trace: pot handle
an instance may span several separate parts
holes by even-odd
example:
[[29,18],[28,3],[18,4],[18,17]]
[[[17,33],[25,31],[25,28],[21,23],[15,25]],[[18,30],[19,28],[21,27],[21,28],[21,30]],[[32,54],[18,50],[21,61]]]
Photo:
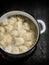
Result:
[[40,30],[40,34],[43,34],[46,30],[46,26],[44,21],[39,19],[38,18],[37,22],[42,25],[42,30]]

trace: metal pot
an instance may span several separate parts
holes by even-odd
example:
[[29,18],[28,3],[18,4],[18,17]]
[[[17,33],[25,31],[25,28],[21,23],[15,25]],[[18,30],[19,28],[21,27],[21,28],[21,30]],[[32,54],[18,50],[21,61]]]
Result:
[[[10,59],[11,60],[15,60],[19,61],[20,59],[20,61],[24,59],[29,57],[29,56],[34,50],[38,40],[40,35],[41,34],[45,31],[44,26],[45,26],[44,22],[42,22],[38,20],[38,22],[34,19],[34,17],[27,13],[22,11],[12,11],[8,12],[4,14],[0,17],[0,21],[4,18],[6,18],[13,15],[22,15],[27,17],[32,20],[32,21],[35,25],[37,29],[37,37],[36,41],[32,47],[26,52],[21,54],[15,54],[9,53],[3,49],[1,48],[0,47],[1,52],[5,57]],[[39,32],[39,27],[38,23],[39,23],[42,25],[43,29],[40,31]]]

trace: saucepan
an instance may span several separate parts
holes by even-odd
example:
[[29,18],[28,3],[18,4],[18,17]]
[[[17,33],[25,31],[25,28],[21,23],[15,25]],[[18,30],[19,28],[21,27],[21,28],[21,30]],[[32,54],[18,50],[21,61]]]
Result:
[[[2,19],[7,18],[14,15],[21,15],[26,17],[30,19],[31,20],[30,23],[32,23],[33,22],[35,24],[37,31],[36,35],[37,34],[36,42],[35,40],[34,46],[33,44],[32,47],[27,51],[23,53],[19,54],[15,54],[9,53],[6,51],[1,47],[0,48],[1,51],[0,51],[2,54],[3,55],[7,58],[9,58],[11,60],[20,60],[20,62],[22,58],[22,60],[26,58],[32,53],[34,53],[32,52],[36,49],[35,48],[37,45],[39,38],[40,35],[43,34],[46,28],[45,27],[45,23],[44,22],[39,20],[35,20],[35,18],[31,15],[29,13],[21,11],[12,11],[8,12],[4,14],[0,17],[0,23]],[[37,24],[41,24],[42,28],[42,30],[39,30],[39,25]],[[31,22],[31,21],[32,21],[32,22]]]

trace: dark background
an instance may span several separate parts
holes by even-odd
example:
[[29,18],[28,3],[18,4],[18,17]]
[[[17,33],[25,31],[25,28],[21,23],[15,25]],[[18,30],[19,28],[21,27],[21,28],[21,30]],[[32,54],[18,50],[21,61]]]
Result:
[[[49,62],[49,17],[48,19],[49,15],[49,4],[48,6],[49,2],[45,0],[46,1],[39,1],[35,0],[37,1],[29,0],[19,0],[13,1],[15,0],[11,1],[7,0],[9,1],[2,1],[0,0],[0,16],[9,11],[15,10],[19,10],[27,12],[33,16],[33,18],[34,16],[36,20],[39,19],[43,20],[45,22],[46,26],[46,31],[42,34],[40,34],[40,38],[38,42],[37,47],[33,54],[27,61],[22,64],[25,65],[33,65],[44,64],[48,64]],[[7,64],[12,63],[3,58],[1,54],[0,55],[0,65],[5,63],[6,64]],[[41,29],[41,26],[38,27]],[[15,62],[12,62],[13,65]]]

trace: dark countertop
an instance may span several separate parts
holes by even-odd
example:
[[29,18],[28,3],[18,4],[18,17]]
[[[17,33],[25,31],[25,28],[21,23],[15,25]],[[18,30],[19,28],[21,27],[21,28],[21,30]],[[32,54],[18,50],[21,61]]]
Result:
[[[27,12],[33,16],[33,18],[34,16],[37,21],[39,19],[44,21],[46,26],[46,31],[42,34],[40,34],[40,37],[38,42],[37,47],[35,51],[31,57],[24,63],[22,64],[25,65],[23,64],[28,65],[37,64],[35,65],[40,64],[44,64],[49,62],[49,37],[48,39],[49,35],[48,32],[49,34],[49,28],[48,30],[49,24],[49,17],[48,19],[49,13],[49,9],[48,2],[43,2],[45,1],[42,2],[38,1],[34,1],[34,2],[31,0],[27,0],[29,1],[23,1],[9,2],[8,0],[6,4],[5,2],[2,6],[2,2],[0,2],[0,16],[6,12],[13,10],[21,10]],[[0,63],[8,63],[6,64],[11,63],[9,62],[3,58],[2,58],[0,54]],[[40,30],[41,28],[41,26],[39,25]]]

